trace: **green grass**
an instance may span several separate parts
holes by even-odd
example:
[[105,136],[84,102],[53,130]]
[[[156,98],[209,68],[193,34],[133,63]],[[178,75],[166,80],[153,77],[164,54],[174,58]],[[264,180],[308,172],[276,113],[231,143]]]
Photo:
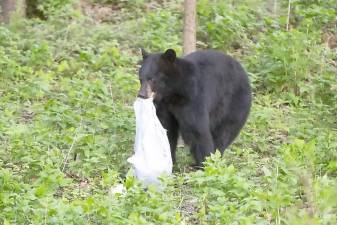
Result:
[[[188,166],[193,160],[187,148],[178,148],[177,161],[172,177],[163,178],[163,189],[145,188],[129,174],[130,165],[125,160],[132,154],[135,131],[134,113],[132,105],[139,87],[137,75],[138,62],[141,57],[137,47],[143,46],[152,51],[161,51],[172,47],[181,52],[181,36],[182,16],[179,12],[179,1],[168,1],[157,5],[155,10],[138,9],[144,14],[144,19],[130,16],[128,9],[134,7],[124,3],[118,19],[127,17],[126,21],[96,24],[76,11],[55,11],[47,21],[17,19],[7,26],[0,27],[0,224],[292,224],[337,224],[337,127],[336,112],[337,108],[336,79],[337,69],[334,63],[337,59],[336,49],[327,48],[321,37],[323,30],[335,25],[330,11],[335,9],[330,1],[302,6],[302,1],[295,2],[300,20],[289,33],[284,28],[284,7],[280,4],[279,15],[270,14],[264,1],[258,1],[250,6],[259,10],[251,10],[247,8],[248,1],[238,1],[235,12],[226,0],[210,4],[206,1],[200,1],[198,6],[199,24],[199,47],[215,48],[236,56],[247,68],[253,87],[254,97],[252,110],[247,123],[240,135],[221,158],[217,152],[207,160],[204,171],[191,171]],[[121,183],[126,188],[123,193],[111,195],[109,189]]]

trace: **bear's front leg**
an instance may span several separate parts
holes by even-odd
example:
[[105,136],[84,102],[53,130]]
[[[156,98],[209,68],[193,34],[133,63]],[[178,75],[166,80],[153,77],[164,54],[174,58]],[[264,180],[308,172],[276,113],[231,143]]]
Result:
[[206,157],[210,155],[214,150],[214,146],[212,138],[210,132],[205,131],[197,134],[196,135],[194,139],[196,141],[192,144],[191,148],[192,154],[193,154],[196,161],[196,166],[200,168],[204,167],[203,166],[203,162],[204,162]]
[[200,168],[204,165],[201,164],[205,161],[205,158],[211,154],[214,150],[214,145],[212,136],[209,127],[209,121],[207,116],[201,115],[198,116],[192,113],[186,118],[179,121],[180,130],[184,139],[190,146],[191,151],[194,157],[196,162],[196,166]]
[[167,109],[168,108],[164,105],[166,104],[159,103],[155,103],[156,108],[156,112],[157,116],[162,124],[163,127],[167,130],[167,134],[170,145],[171,155],[172,161],[174,165],[176,162],[176,152],[178,136],[179,129],[177,120],[174,117]]

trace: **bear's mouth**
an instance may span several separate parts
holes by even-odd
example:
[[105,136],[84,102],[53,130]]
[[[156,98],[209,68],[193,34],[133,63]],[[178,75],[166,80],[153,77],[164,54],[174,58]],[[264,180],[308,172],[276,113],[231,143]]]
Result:
[[156,94],[155,92],[150,92],[152,93],[148,96],[146,96],[139,94],[136,96],[143,99],[154,98],[155,98]]
[[155,93],[149,82],[144,82],[141,86],[141,87],[138,93],[138,97],[141,98],[146,99],[150,98],[154,98],[155,97]]

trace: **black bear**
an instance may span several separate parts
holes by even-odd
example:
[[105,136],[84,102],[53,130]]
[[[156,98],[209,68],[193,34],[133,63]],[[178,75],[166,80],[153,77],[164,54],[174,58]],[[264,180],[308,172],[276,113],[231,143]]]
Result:
[[141,87],[137,97],[146,98],[153,97],[157,115],[163,126],[167,130],[168,138],[170,143],[172,159],[175,163],[175,155],[177,144],[178,133],[180,132],[185,143],[189,146],[196,161],[196,166],[201,167],[205,158],[218,149],[222,152],[228,147],[238,134],[245,123],[250,110],[252,98],[250,83],[246,73],[240,63],[231,57],[220,52],[211,50],[201,51],[197,51],[188,55],[183,58],[178,58],[174,50],[169,49],[162,53],[150,54],[142,50],[143,60],[139,72],[139,76]]

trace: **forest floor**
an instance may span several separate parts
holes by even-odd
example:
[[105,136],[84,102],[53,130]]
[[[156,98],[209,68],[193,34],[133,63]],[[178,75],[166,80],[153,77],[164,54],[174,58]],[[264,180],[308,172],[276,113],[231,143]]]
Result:
[[[130,166],[125,160],[132,154],[135,131],[133,104],[139,87],[138,74],[140,55],[139,46],[155,52],[174,47],[181,56],[181,31],[182,24],[181,1],[121,1],[117,4],[107,1],[106,5],[83,3],[84,13],[73,7],[61,9],[44,21],[36,19],[25,20],[17,18],[8,25],[0,25],[0,224],[293,224],[337,224],[337,78],[337,52],[334,43],[336,32],[335,9],[326,2],[303,6],[298,3],[291,30],[285,30],[286,7],[276,16],[268,11],[264,1],[241,1],[235,7],[224,1],[211,4],[200,0],[198,7],[198,48],[212,48],[224,51],[241,61],[248,72],[253,88],[253,105],[248,121],[239,136],[221,158],[218,152],[209,157],[203,171],[191,171],[188,166],[193,160],[187,148],[179,148],[173,176],[163,178],[163,189],[149,188],[145,192],[143,186],[130,175]],[[122,184],[125,189],[121,193],[109,194],[111,188]]]

